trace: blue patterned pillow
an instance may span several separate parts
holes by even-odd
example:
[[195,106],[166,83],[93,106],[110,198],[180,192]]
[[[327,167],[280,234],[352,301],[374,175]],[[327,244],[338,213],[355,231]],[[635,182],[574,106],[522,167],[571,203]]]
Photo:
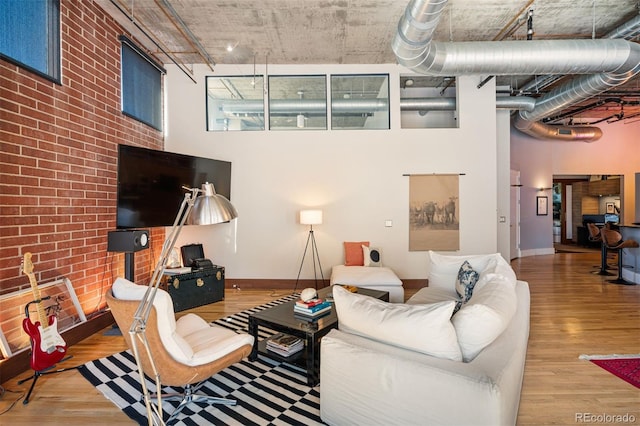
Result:
[[474,270],[467,260],[465,261],[459,269],[455,287],[456,287],[456,291],[462,303],[463,304],[467,302],[472,296],[473,289],[479,278],[479,273]]

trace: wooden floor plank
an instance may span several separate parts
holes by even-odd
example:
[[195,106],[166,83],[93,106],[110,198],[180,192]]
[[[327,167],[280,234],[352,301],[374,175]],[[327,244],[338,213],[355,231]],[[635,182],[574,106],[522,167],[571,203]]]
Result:
[[[623,286],[607,283],[603,277],[591,273],[599,262],[599,253],[560,253],[555,255],[535,256],[514,260],[512,264],[519,278],[529,282],[531,290],[531,318],[530,337],[518,421],[519,425],[563,424],[579,424],[578,417],[587,415],[634,416],[636,424],[640,422],[640,390],[589,362],[577,358],[582,354],[640,353],[640,286]],[[10,410],[0,416],[0,423],[13,425],[54,424],[82,425],[91,424],[130,424],[134,423],[84,379],[76,370],[40,377],[28,406],[19,401],[9,410],[12,402],[28,391],[29,382],[17,386],[17,380],[31,376],[28,371],[2,384],[9,391],[0,400],[0,411]],[[239,290],[229,289],[224,301],[191,310],[211,321],[289,294],[286,290]],[[104,335],[108,328],[69,348],[68,353],[74,357],[58,367],[74,366],[124,350],[125,346],[121,336]],[[412,295],[416,290],[409,290],[406,296]]]

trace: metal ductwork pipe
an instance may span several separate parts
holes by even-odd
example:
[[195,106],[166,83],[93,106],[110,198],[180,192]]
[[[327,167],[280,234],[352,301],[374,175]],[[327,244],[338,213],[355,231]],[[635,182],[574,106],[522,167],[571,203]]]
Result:
[[456,109],[456,98],[400,98],[400,105],[401,111],[450,111]]
[[640,15],[639,15],[606,34],[603,38],[617,38],[630,40],[640,35]]
[[385,111],[389,109],[388,99],[337,99],[332,101],[331,106],[333,114],[350,113],[363,114],[372,113],[380,111]]
[[[591,40],[542,40],[482,42],[456,42],[442,43],[432,41],[433,31],[448,0],[412,0],[408,5],[398,25],[398,31],[392,44],[392,48],[400,64],[420,74],[436,76],[469,75],[564,74],[590,74],[559,88],[537,100],[534,111],[518,114],[515,123],[516,128],[536,138],[591,141],[597,140],[601,134],[600,129],[590,127],[566,128],[538,123],[534,125],[531,121],[538,120],[566,106],[594,96],[628,81],[640,71],[640,45],[624,40],[613,39]],[[565,139],[566,133],[576,134],[576,139]]]
[[535,107],[536,103],[536,99],[531,97],[522,96],[514,97],[502,96],[496,98],[496,108],[499,109],[522,110],[527,111],[533,111]]
[[[624,23],[603,36],[606,39],[614,39],[618,38],[623,39],[630,40],[640,35],[640,15],[639,15]],[[519,89],[520,94],[533,90],[538,91],[544,89],[563,77],[562,75],[547,75],[539,78],[537,77]]]
[[602,132],[600,128],[591,126],[553,126],[545,124],[539,121],[529,121],[523,120],[514,122],[515,127],[522,132],[530,135],[539,139],[546,139],[568,141],[592,142],[597,140],[602,136]]
[[[271,100],[269,106],[271,114],[293,114],[316,113],[326,113],[327,107],[327,102],[323,99],[300,99],[284,100]],[[334,114],[346,113],[355,114],[373,113],[379,111],[383,111],[388,109],[388,99],[340,99],[332,101],[332,110]],[[264,112],[264,105],[263,100],[226,99],[217,101],[221,104],[221,110],[226,114],[255,114]]]
[[[292,114],[309,113],[321,111],[326,111],[327,105],[326,100],[300,99],[292,99],[288,100],[270,100],[270,111],[274,113],[285,114]],[[221,110],[226,114],[249,114],[264,113],[264,101],[261,99],[256,100],[244,99],[221,99],[216,101],[221,104]]]
[[[401,98],[400,103],[401,111],[451,111],[456,109],[456,98]],[[531,111],[534,109],[536,101],[535,98],[520,96],[522,97],[512,97],[502,96],[496,98],[496,109],[520,110]]]
[[[388,99],[353,99],[351,100],[337,100],[332,102],[332,113],[337,114],[367,114],[388,110]],[[296,114],[300,113],[321,114],[326,112],[326,102],[322,100],[302,99],[304,100],[275,100],[270,102],[270,111],[274,114]],[[456,109],[456,99],[452,97],[437,97],[433,98],[400,98],[400,111],[452,111]],[[264,114],[264,104],[262,100],[224,99],[220,101],[222,111],[226,114]],[[535,98],[522,96],[514,97],[501,96],[496,98],[496,109],[502,109],[532,111],[537,103]]]

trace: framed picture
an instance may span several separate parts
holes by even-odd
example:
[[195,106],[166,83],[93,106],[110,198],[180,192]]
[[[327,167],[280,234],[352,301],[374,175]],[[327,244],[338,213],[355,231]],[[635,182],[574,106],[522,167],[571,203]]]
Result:
[[536,199],[536,206],[537,208],[536,213],[539,217],[540,216],[548,215],[548,197],[546,196],[537,196]]
[[433,174],[409,175],[409,251],[425,251],[430,250],[455,251],[460,249],[460,242],[459,221],[460,215],[459,192],[459,175]]
[[606,205],[606,214],[614,214],[615,212],[615,204],[612,202],[607,202]]

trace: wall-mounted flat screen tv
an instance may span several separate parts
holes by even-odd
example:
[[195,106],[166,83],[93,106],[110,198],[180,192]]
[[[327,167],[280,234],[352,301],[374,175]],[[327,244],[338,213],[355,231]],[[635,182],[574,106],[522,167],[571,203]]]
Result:
[[116,226],[121,229],[172,226],[186,191],[181,187],[198,188],[205,182],[213,183],[217,192],[230,200],[231,166],[230,162],[124,145],[119,145],[118,151],[117,182],[117,211]]

